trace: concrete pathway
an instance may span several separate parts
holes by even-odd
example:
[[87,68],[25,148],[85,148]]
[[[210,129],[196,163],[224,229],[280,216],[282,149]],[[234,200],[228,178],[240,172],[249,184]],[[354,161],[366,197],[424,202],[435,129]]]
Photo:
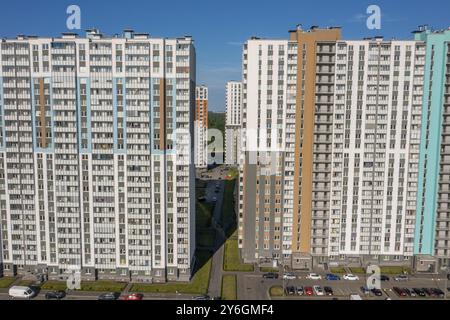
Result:
[[[220,225],[221,217],[222,213],[224,192],[225,184],[223,181],[218,181],[220,188],[219,193],[216,193],[215,196],[217,200],[212,219],[212,225],[215,230],[215,236],[216,234],[214,249],[214,254],[212,260],[212,264],[210,281],[208,291],[208,295],[211,297],[217,297],[221,296],[221,291],[223,263],[224,245],[225,239],[225,235],[223,230]],[[210,181],[207,189],[210,189],[211,184],[213,189],[215,189],[216,181]]]

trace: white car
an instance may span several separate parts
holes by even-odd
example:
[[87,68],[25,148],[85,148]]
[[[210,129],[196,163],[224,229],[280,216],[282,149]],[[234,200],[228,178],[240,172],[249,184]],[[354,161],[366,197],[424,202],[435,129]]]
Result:
[[351,274],[346,274],[342,277],[346,280],[355,281],[359,280],[359,277],[355,275]]
[[283,279],[288,280],[293,280],[297,278],[295,274],[293,273],[287,272],[289,273],[285,273],[283,276]]
[[317,286],[313,286],[313,289],[316,295],[318,296],[322,296],[324,295],[324,291],[323,290],[320,286],[316,285]]
[[29,299],[33,298],[36,294],[36,292],[29,287],[23,286],[14,286],[10,288],[8,293],[11,298],[22,298]]
[[315,273],[309,273],[306,278],[306,279],[315,280],[320,280],[322,279],[321,275],[319,275]]

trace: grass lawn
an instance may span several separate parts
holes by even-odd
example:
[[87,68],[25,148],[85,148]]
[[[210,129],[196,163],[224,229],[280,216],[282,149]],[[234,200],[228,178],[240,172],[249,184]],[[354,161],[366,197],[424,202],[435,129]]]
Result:
[[280,297],[284,295],[284,292],[282,287],[280,286],[273,286],[269,289],[269,293],[271,297]]
[[236,232],[225,242],[224,259],[224,263],[223,267],[224,271],[229,271],[236,272],[240,271],[247,272],[251,272],[255,270],[253,264],[247,264],[241,263],[241,261],[238,246],[238,241]]
[[234,168],[231,168],[228,173],[229,179],[232,180],[237,179],[239,175],[239,173],[238,169]]
[[224,275],[222,278],[222,283],[221,296],[223,300],[237,300],[237,279],[236,275]]
[[214,244],[215,238],[215,234],[214,230],[201,230],[197,232],[197,245],[200,247],[212,247]]
[[236,180],[228,180],[225,182],[224,197],[222,211],[221,221],[221,225],[223,226],[226,233],[235,225],[236,221],[235,209],[234,192],[235,188]]
[[136,284],[132,286],[131,291],[135,292],[139,292],[160,293],[176,293],[176,292],[188,294],[206,294],[208,289],[210,277],[212,261],[211,256],[212,256],[211,252],[205,251],[198,251],[196,254],[198,261],[196,261],[202,265],[201,269],[197,271],[190,283],[176,283],[154,284]]
[[407,267],[399,266],[387,266],[383,267],[380,267],[381,273],[384,274],[389,274],[394,275],[408,273],[406,274],[411,274],[411,268]]
[[212,205],[207,203],[201,203],[197,201],[196,222],[197,229],[198,228],[208,228],[211,226],[212,212]]
[[82,282],[81,285],[81,291],[107,292],[122,292],[126,286],[128,284],[124,282],[119,282],[104,280],[98,280],[100,281],[90,282]]
[[[93,282],[86,281],[82,281],[80,291],[106,292],[121,292],[126,288],[127,283],[123,282],[119,282],[106,280],[101,280]],[[41,289],[46,290],[67,290],[67,285],[65,281],[48,281],[41,285]]]
[[36,286],[35,281],[29,280],[22,280],[20,281],[15,285],[20,286]]
[[345,274],[346,272],[344,268],[342,267],[333,267],[335,268],[330,268],[330,272],[334,274]]
[[279,271],[279,269],[278,268],[268,267],[260,267],[260,272],[269,273],[278,273]]
[[365,274],[366,272],[365,268],[357,267],[353,267],[355,268],[349,268],[352,273],[355,274]]
[[8,288],[13,284],[16,279],[12,277],[2,277],[4,278],[0,278],[0,288]]
[[42,290],[51,290],[55,291],[60,290],[66,290],[67,288],[67,283],[64,281],[52,281],[52,280],[44,283],[41,287]]

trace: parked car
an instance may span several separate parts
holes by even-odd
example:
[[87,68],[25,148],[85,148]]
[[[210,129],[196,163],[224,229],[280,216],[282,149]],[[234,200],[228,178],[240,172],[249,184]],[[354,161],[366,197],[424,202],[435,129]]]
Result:
[[369,295],[370,294],[370,290],[366,287],[365,286],[361,286],[360,288],[361,292],[365,295]]
[[421,297],[425,297],[426,295],[425,291],[423,289],[419,288],[413,288],[413,290],[411,290],[417,294],[417,295]]
[[143,294],[135,293],[130,293],[132,294],[128,294],[121,297],[121,300],[143,300]]
[[332,281],[341,280],[340,276],[333,274],[327,274],[325,278],[327,280]]
[[202,301],[211,300],[210,296],[206,295],[201,295],[199,296],[193,297],[193,300]]
[[380,275],[380,280],[383,281],[390,281],[390,278],[388,276],[384,275]]
[[398,287],[393,287],[393,291],[399,296],[402,297],[406,297],[407,295],[405,291]]
[[320,280],[322,279],[321,275],[314,273],[309,273],[306,277],[306,279],[315,280]]
[[304,295],[305,291],[304,293],[304,289],[303,286],[298,286],[296,289],[297,295],[301,296]]
[[297,278],[295,274],[290,272],[286,273],[283,274],[283,279],[289,280],[293,280]]
[[440,298],[444,298],[445,296],[445,294],[441,289],[437,288],[432,288],[431,290],[433,294],[433,296]]
[[342,277],[346,280],[352,281],[356,281],[359,280],[359,277],[355,275],[351,274],[346,274]]
[[382,291],[380,289],[374,288],[370,291],[376,296],[379,297],[383,295]]
[[32,289],[30,287],[22,286],[14,286],[9,289],[8,293],[11,298],[16,298],[29,299],[33,298],[36,294],[36,292]]
[[411,296],[411,290],[410,290],[407,288],[402,288],[402,289],[406,294],[407,296]]
[[314,295],[313,288],[311,287],[304,287],[304,289],[305,295],[310,296]]
[[215,203],[217,202],[217,198],[215,197],[213,197],[212,202]]
[[398,275],[394,277],[394,280],[397,281],[408,281],[409,279],[410,278],[406,275]]
[[433,295],[432,291],[430,289],[426,288],[422,288],[422,289],[425,293],[426,295],[432,297]]
[[324,289],[326,295],[329,296],[333,296],[334,293],[333,292],[332,288],[328,286],[325,286]]
[[324,291],[320,286],[316,285],[314,286],[313,287],[314,293],[318,296],[322,296],[324,295]]
[[295,287],[291,286],[290,286],[286,288],[286,291],[287,295],[295,295],[296,291]]
[[58,300],[62,299],[66,296],[66,292],[61,290],[57,291],[50,291],[45,294],[45,299],[49,300],[54,299]]
[[268,279],[278,279],[279,275],[276,273],[271,272],[263,274],[263,278]]
[[198,196],[198,201],[202,202],[206,200],[206,197],[204,196],[200,196],[199,198]]
[[114,292],[110,292],[112,293],[105,293],[98,296],[97,300],[101,300],[108,301],[116,300],[120,297],[120,293]]
[[410,293],[408,294],[412,297],[416,297],[417,296],[416,292],[412,289],[403,288],[406,290],[408,290],[406,291]]

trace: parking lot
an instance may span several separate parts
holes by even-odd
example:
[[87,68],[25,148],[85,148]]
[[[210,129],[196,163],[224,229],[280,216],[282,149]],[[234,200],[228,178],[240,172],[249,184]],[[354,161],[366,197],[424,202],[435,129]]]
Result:
[[[382,295],[378,297],[371,293],[367,294],[363,294],[361,287],[367,287],[367,279],[366,275],[358,275],[359,280],[354,281],[344,280],[340,274],[341,280],[325,280],[325,274],[321,274],[322,280],[317,280],[307,279],[307,273],[296,273],[296,279],[285,279],[283,280],[281,276],[277,279],[264,279],[262,274],[247,275],[245,278],[247,288],[256,287],[269,291],[271,287],[278,286],[285,289],[289,287],[310,287],[319,286],[323,289],[325,287],[331,287],[333,292],[333,296],[317,296],[315,293],[311,296],[293,294],[289,296],[285,290],[285,297],[271,297],[274,299],[349,299],[350,295],[357,294],[361,296],[361,298],[371,300],[383,300],[390,299],[394,300],[403,299],[442,299],[444,298],[431,297],[427,295],[426,297],[410,297],[412,296],[401,297],[392,289],[395,287],[411,289],[416,288],[437,288],[441,290],[450,298],[450,293],[447,288],[450,286],[449,282],[445,277],[427,276],[409,276],[408,281],[395,281],[391,275],[389,281],[381,281],[381,287]],[[257,298],[270,298],[268,292],[266,296],[261,295]]]

